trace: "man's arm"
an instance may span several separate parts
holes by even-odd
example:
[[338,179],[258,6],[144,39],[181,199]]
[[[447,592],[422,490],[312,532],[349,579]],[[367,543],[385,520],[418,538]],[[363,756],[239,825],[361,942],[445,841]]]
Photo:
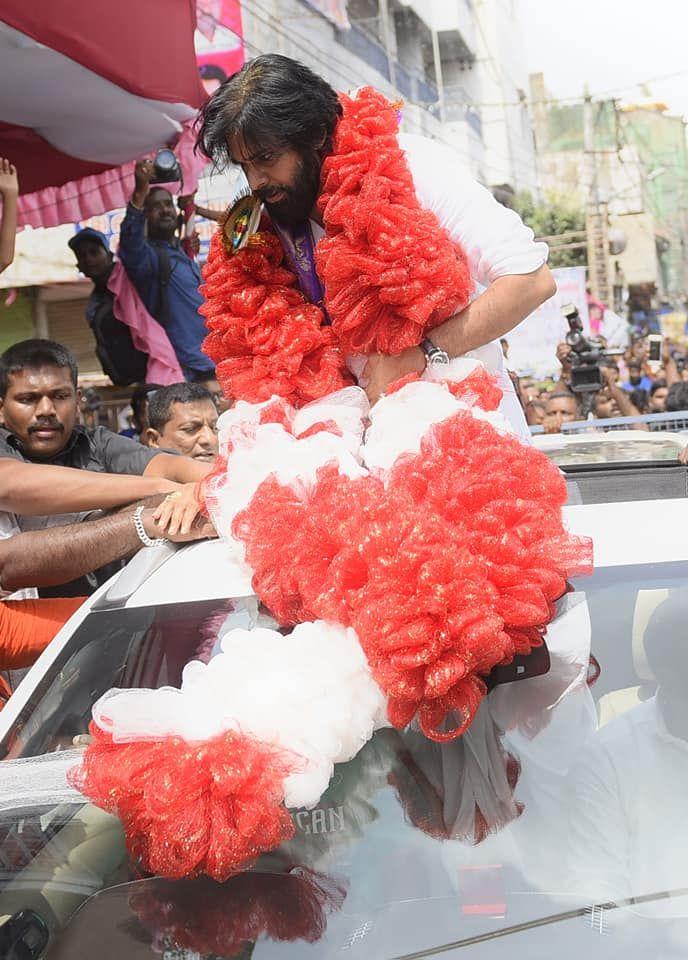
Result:
[[[629,393],[619,386],[616,379],[616,375],[613,369],[608,367],[601,367],[602,378],[609,388],[611,396],[616,402],[622,417],[636,417],[640,415],[638,410],[630,399]],[[646,430],[650,429],[646,424],[634,424],[631,429]]]
[[662,346],[662,360],[667,387],[670,387],[682,379],[675,361],[672,355],[671,346],[671,340],[665,339]]
[[0,195],[2,195],[2,219],[0,225],[0,274],[12,263],[14,258],[17,216],[18,181],[16,168],[6,159],[0,157]]
[[115,475],[52,465],[28,463],[11,458],[0,458],[0,510],[27,516],[115,509],[124,505],[153,496],[170,493],[178,489],[178,485],[160,474],[145,476]]
[[162,478],[179,484],[196,483],[206,477],[213,468],[213,464],[200,462],[186,456],[160,453],[149,462],[144,471],[144,478]]
[[[38,531],[21,533],[0,542],[0,582],[5,590],[15,590],[27,587],[52,586],[67,583],[114,561],[128,557],[143,547],[134,526],[133,508],[101,519]],[[208,524],[196,524],[190,533],[167,537],[177,542],[204,538],[212,531]],[[153,539],[162,535],[160,529],[153,518],[154,508],[146,508],[141,515],[146,533]]]
[[[158,260],[146,239],[145,230],[145,217],[143,209],[153,171],[152,160],[137,161],[135,169],[135,187],[120,229],[119,257],[129,277],[138,287],[141,285],[148,286],[158,270]],[[149,291],[138,291],[143,295]]]
[[430,332],[431,340],[453,357],[460,356],[507,334],[556,292],[556,284],[547,265],[543,265],[532,274],[503,276],[497,279],[479,296],[461,312]]
[[[462,311],[431,331],[429,335],[433,342],[447,353],[451,358],[460,356],[503,336],[516,326],[556,292],[556,285],[548,266],[544,264],[531,274],[503,276],[497,279]],[[393,358],[375,353],[369,357],[363,375],[363,382],[369,398],[373,404],[391,382],[411,372],[422,372],[425,367],[425,357],[420,347],[412,347]]]
[[202,479],[209,473],[212,466],[206,463],[202,464],[186,456],[168,453],[160,453],[129,438],[118,435],[103,427],[99,427],[92,433],[91,442],[97,452],[98,460],[108,472],[119,474],[135,474],[150,478],[157,477],[175,483],[195,483]]

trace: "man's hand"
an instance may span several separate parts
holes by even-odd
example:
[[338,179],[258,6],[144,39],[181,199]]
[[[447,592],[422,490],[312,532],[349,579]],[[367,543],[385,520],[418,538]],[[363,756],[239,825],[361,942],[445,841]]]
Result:
[[183,485],[179,490],[168,495],[155,510],[154,517],[159,529],[164,532],[165,536],[172,537],[178,534],[185,536],[190,533],[199,516],[200,507],[199,492],[199,483],[189,483]]
[[556,357],[562,368],[562,376],[566,376],[570,374],[572,366],[572,348],[568,343],[564,342],[557,345]]
[[133,204],[138,207],[143,207],[150,186],[150,182],[153,176],[153,160],[149,158],[145,158],[136,162],[135,167],[135,188],[132,197]]
[[18,178],[16,168],[9,160],[0,157],[0,193],[4,197],[16,197],[18,194]]
[[389,356],[381,354],[371,354],[368,358],[359,383],[365,390],[372,406],[377,401],[391,383],[411,373],[422,373],[425,368],[425,357],[420,347],[411,347],[396,356]]
[[147,508],[142,511],[141,518],[146,533],[153,539],[164,537],[173,542],[186,542],[209,538],[218,536],[215,529],[209,521],[199,515],[184,530],[180,529],[173,531],[169,529],[163,530],[155,518],[158,509]]
[[196,211],[195,197],[195,193],[187,195],[179,196],[177,199],[177,203],[178,207],[181,212],[185,212],[187,207],[190,206],[192,207],[192,213]]
[[688,445],[679,452],[678,459],[679,463],[684,465],[688,465]]
[[600,367],[601,378],[603,382],[609,390],[616,389],[618,385],[616,372],[613,368],[605,366]]

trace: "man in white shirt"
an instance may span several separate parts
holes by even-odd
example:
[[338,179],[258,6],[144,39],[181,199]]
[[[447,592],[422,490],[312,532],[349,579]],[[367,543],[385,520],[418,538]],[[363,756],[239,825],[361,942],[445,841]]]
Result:
[[[501,410],[524,433],[528,433],[522,411],[505,370],[499,340],[555,292],[555,284],[547,265],[547,245],[534,242],[533,234],[513,211],[501,206],[484,187],[460,172],[453,151],[438,142],[414,135],[399,134],[399,144],[404,151],[421,205],[433,211],[452,238],[464,248],[477,293],[467,307],[432,330],[432,344],[450,357],[475,356],[497,375],[506,399]],[[316,243],[322,233],[322,222],[316,204],[320,188],[320,171],[323,160],[332,150],[332,137],[342,111],[335,90],[301,63],[279,55],[263,55],[248,63],[215,93],[203,109],[198,143],[206,154],[220,166],[227,163],[240,165],[253,192],[263,200],[274,223],[290,226],[311,221],[312,237]],[[395,356],[370,354],[360,380],[373,403],[391,382],[409,373],[424,370],[428,352],[414,346]]]

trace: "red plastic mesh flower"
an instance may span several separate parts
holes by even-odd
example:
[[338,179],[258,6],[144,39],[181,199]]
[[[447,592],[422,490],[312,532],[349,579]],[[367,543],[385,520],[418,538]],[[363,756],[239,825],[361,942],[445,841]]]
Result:
[[324,285],[327,309],[340,344],[346,355],[375,352],[394,354],[419,343],[425,332],[460,310],[468,301],[472,286],[466,256],[440,225],[434,212],[424,209],[417,199],[410,169],[397,139],[398,125],[397,106],[370,87],[359,90],[355,99],[341,95],[343,114],[333,137],[334,152],[323,161],[319,205],[327,235],[317,244],[316,259],[319,275]]
[[260,403],[275,395],[286,397],[297,407],[348,385],[352,380],[344,368],[343,356],[331,328],[323,325],[323,314],[319,308],[308,303],[294,286],[295,276],[281,265],[283,254],[279,239],[269,231],[259,234],[259,241],[230,257],[226,255],[219,232],[213,237],[207,263],[203,270],[205,302],[200,308],[209,332],[203,344],[204,351],[216,364],[217,376],[226,397]]
[[220,882],[250,865],[259,855],[293,836],[295,827],[283,803],[283,780],[297,765],[296,759],[270,746],[231,731],[195,745],[173,736],[161,740],[115,743],[110,736],[91,723],[92,742],[86,750],[81,765],[70,772],[70,781],[97,805],[119,816],[123,824],[131,858],[140,862],[146,871],[170,878],[187,877],[205,874]]
[[[390,720],[400,728],[417,715],[424,733],[435,740],[452,739],[468,727],[485,693],[484,677],[496,666],[538,645],[554,612],[554,601],[566,590],[566,576],[590,570],[591,542],[567,534],[560,516],[567,492],[561,474],[542,453],[510,436],[497,441],[494,428],[464,412],[433,426],[423,439],[420,453],[399,458],[385,482],[373,475],[349,481],[332,466],[321,468],[314,489],[295,490],[270,477],[259,487],[248,508],[235,518],[233,533],[245,542],[247,559],[254,571],[254,589],[283,625],[323,617],[355,628],[376,680],[388,698]],[[445,731],[440,728],[450,713],[460,717],[454,729]],[[284,550],[285,531],[289,531],[289,550]]]

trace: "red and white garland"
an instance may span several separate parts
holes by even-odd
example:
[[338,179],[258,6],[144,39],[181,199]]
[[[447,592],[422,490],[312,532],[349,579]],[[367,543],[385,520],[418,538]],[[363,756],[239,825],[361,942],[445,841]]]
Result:
[[228,631],[211,663],[187,665],[180,690],[111,691],[94,707],[93,741],[72,780],[88,797],[122,817],[131,853],[147,869],[173,878],[204,873],[222,881],[294,833],[287,808],[316,805],[336,764],[352,758],[379,725],[418,723],[425,736],[441,742],[457,737],[470,725],[486,693],[485,679],[493,668],[540,644],[570,575],[590,569],[591,545],[569,535],[561,521],[566,492],[563,476],[542,454],[519,441],[496,410],[502,395],[489,374],[474,360],[454,360],[445,382],[409,377],[369,410],[365,393],[351,384],[343,358],[368,351],[399,352],[465,303],[470,289],[465,258],[417,199],[396,135],[396,108],[370,89],[346,99],[332,154],[324,164],[321,206],[327,232],[316,251],[331,327],[295,288],[294,275],[283,266],[279,240],[268,230],[232,258],[215,237],[205,275],[207,346],[226,393],[239,402],[221,418],[221,465],[205,487],[205,501],[218,530],[252,574],[255,593],[288,635],[264,628]]

